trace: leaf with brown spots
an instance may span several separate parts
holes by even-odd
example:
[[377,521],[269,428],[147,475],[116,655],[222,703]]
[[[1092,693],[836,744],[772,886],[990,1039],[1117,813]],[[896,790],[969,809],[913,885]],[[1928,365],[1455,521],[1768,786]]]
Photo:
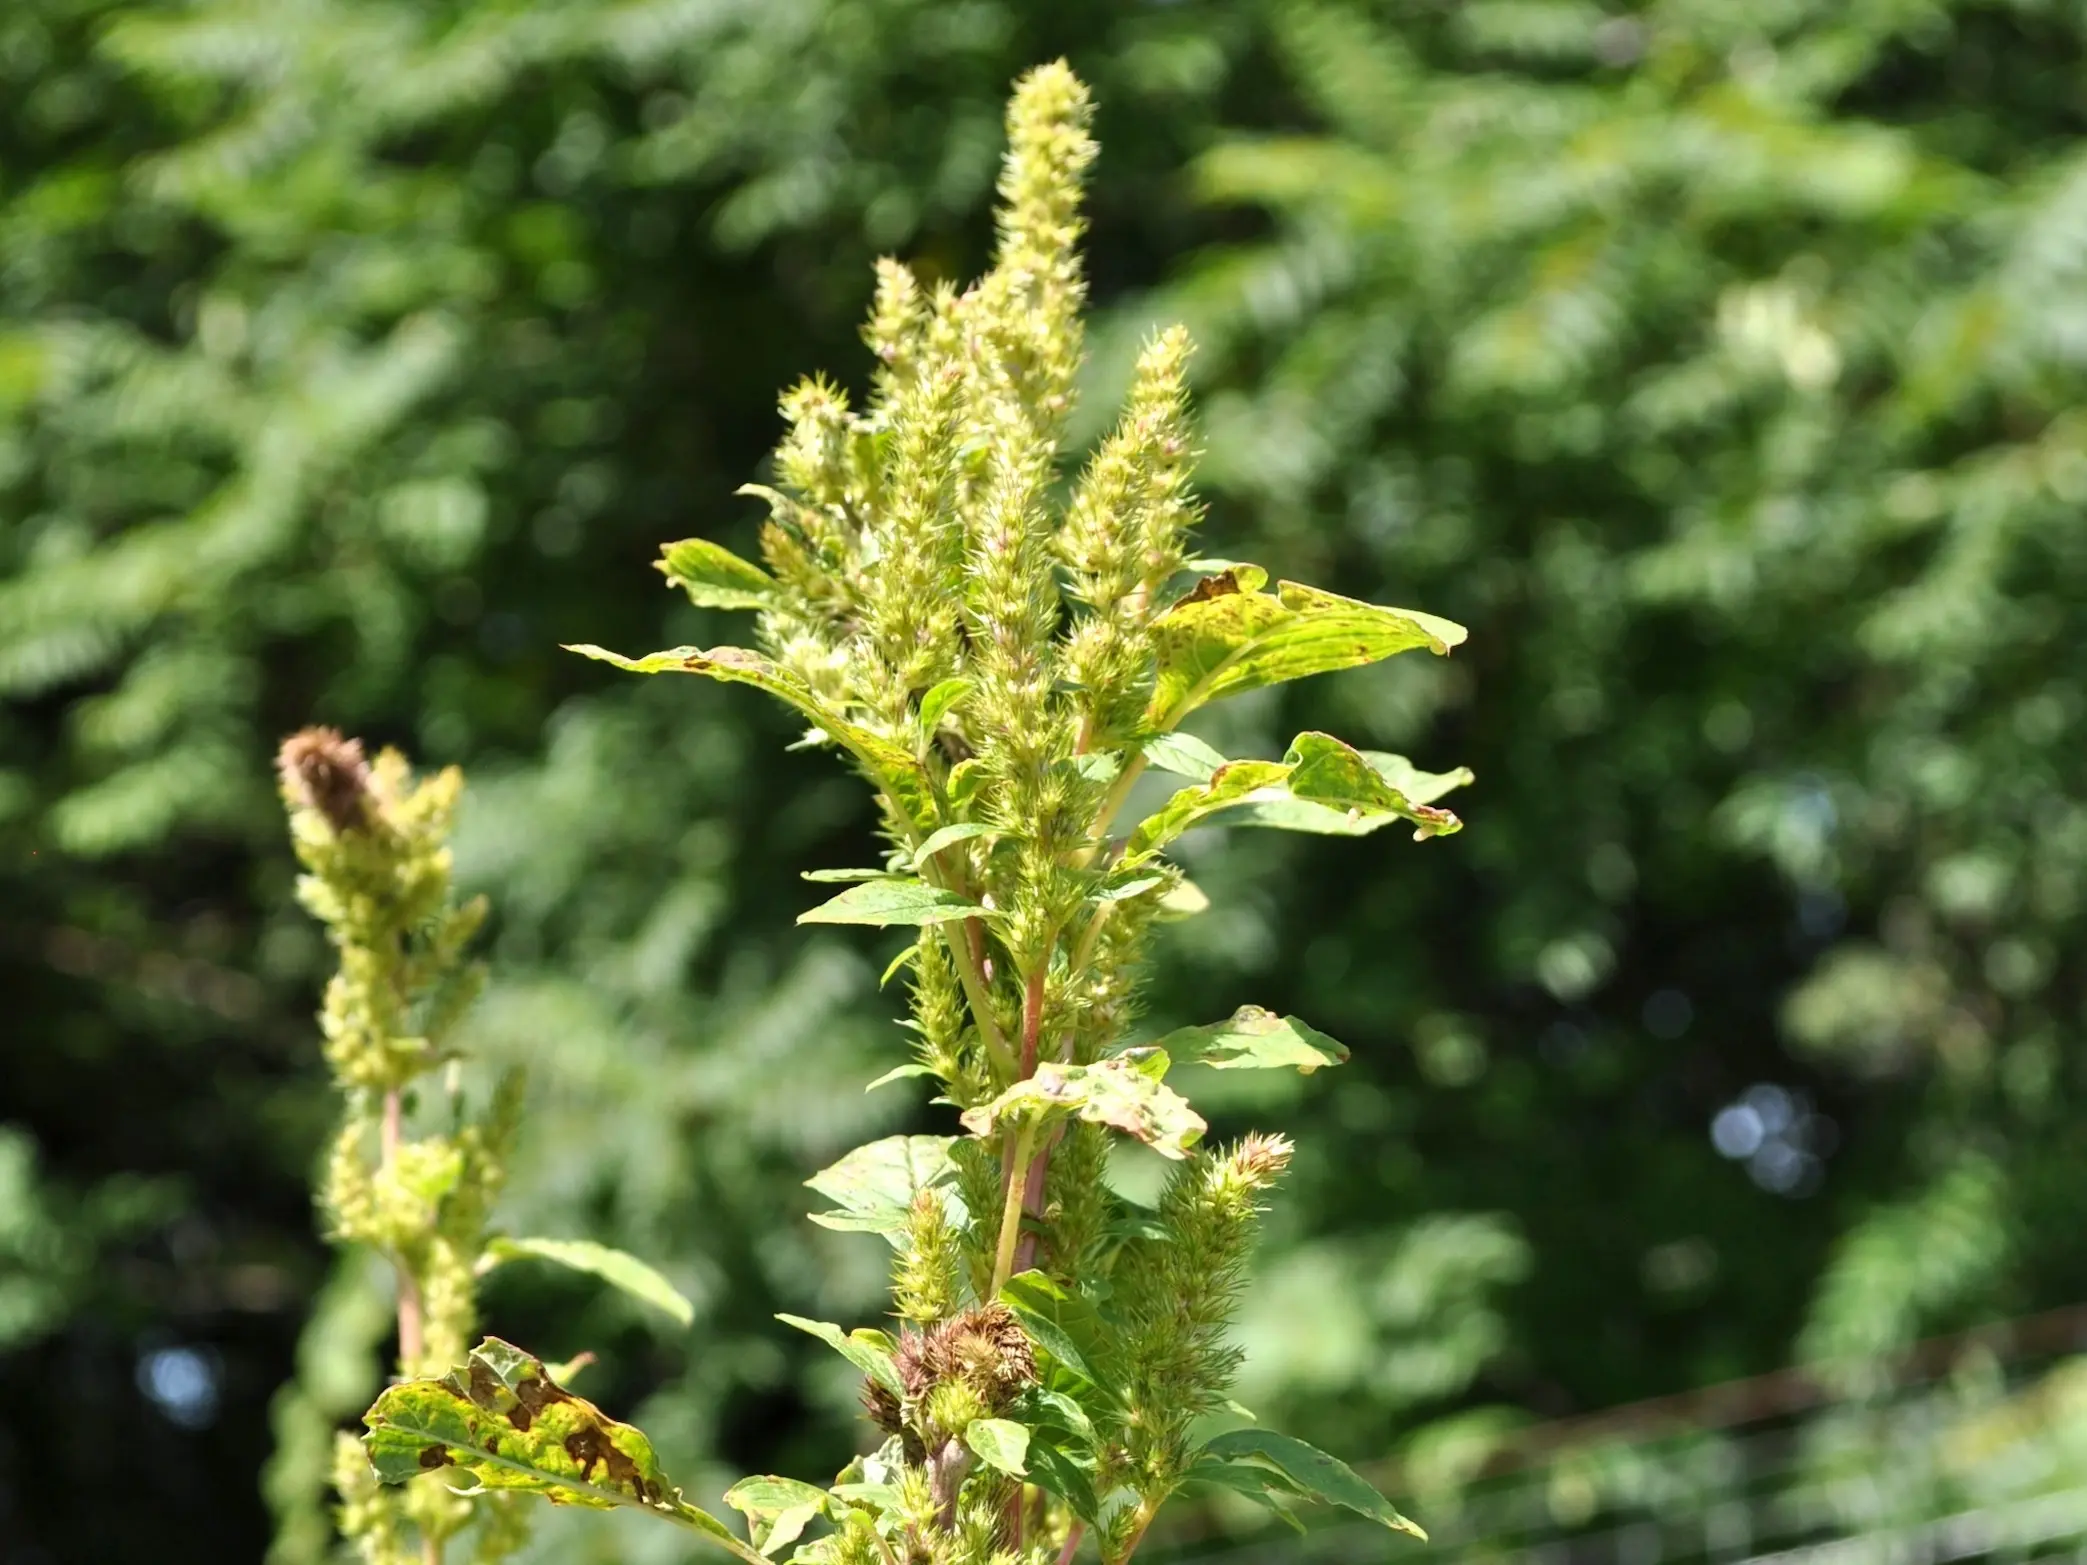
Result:
[[1363,665],[1421,646],[1442,655],[1466,639],[1463,627],[1432,615],[1369,604],[1286,581],[1269,594],[1235,570],[1210,578],[1160,616],[1152,627],[1159,655],[1154,690],[1144,718],[1151,733],[1169,733],[1190,711],[1210,700],[1277,683]]
[[410,1381],[388,1388],[365,1415],[365,1447],[379,1480],[400,1484],[427,1472],[451,1466],[483,1488],[541,1494],[553,1503],[601,1509],[632,1508],[687,1526],[753,1565],[768,1563],[715,1517],[687,1503],[665,1477],[643,1432],[610,1419],[591,1403],[560,1388],[541,1361],[499,1338],[486,1338],[462,1366],[437,1380]]

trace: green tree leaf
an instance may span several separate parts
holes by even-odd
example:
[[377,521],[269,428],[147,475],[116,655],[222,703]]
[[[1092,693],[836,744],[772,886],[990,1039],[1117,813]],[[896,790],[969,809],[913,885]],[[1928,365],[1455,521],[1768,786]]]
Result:
[[917,879],[894,877],[857,884],[822,904],[799,915],[797,922],[886,926],[895,925],[916,926],[974,917],[992,917],[991,911],[970,900]]
[[1159,659],[1155,687],[1145,715],[1149,730],[1164,733],[1203,703],[1267,685],[1364,665],[1421,646],[1442,655],[1466,639],[1463,627],[1431,615],[1368,604],[1286,581],[1272,594],[1258,590],[1252,577],[1235,568],[1207,578],[1154,623]]
[[1155,1046],[1177,1062],[1205,1064],[1218,1069],[1257,1068],[1293,1068],[1307,1074],[1323,1066],[1343,1063],[1350,1056],[1347,1047],[1292,1016],[1279,1016],[1255,1005],[1241,1006],[1232,1017],[1222,1022],[1179,1029],[1160,1038]]
[[486,1246],[486,1254],[495,1264],[520,1257],[532,1257],[594,1276],[673,1317],[684,1329],[692,1324],[696,1307],[655,1268],[626,1252],[593,1241],[530,1237],[495,1237]]
[[1006,1117],[1035,1117],[1039,1122],[1064,1113],[1125,1132],[1172,1159],[1184,1159],[1208,1127],[1187,1101],[1158,1079],[1150,1055],[1132,1056],[1128,1053],[1090,1065],[1072,1065],[1050,1062],[1039,1065],[1034,1075],[1005,1089],[998,1097],[963,1114],[962,1123],[976,1135],[987,1136]]
[[825,737],[848,751],[869,779],[885,792],[895,806],[919,831],[931,830],[935,817],[932,790],[920,761],[903,747],[846,718],[799,677],[757,653],[738,647],[699,648],[680,647],[633,659],[590,644],[569,644],[564,649],[635,673],[688,672],[719,680],[754,685],[788,704],[808,718]]
[[537,1358],[497,1338],[487,1338],[470,1354],[467,1364],[436,1380],[410,1381],[388,1388],[366,1414],[365,1448],[382,1483],[402,1483],[428,1472],[454,1467],[485,1488],[541,1494],[553,1502],[600,1509],[629,1508],[670,1519],[707,1537],[753,1565],[765,1565],[762,1557],[715,1517],[687,1503],[663,1475],[648,1440],[638,1429],[607,1418],[591,1403],[560,1388]]
[[1426,1532],[1398,1512],[1380,1493],[1343,1462],[1301,1440],[1272,1431],[1250,1428],[1223,1433],[1202,1446],[1186,1478],[1238,1486],[1233,1475],[1241,1468],[1263,1471],[1296,1493],[1339,1505],[1425,1541]]
[[1028,1475],[1025,1459],[1030,1445],[1030,1428],[1018,1422],[1000,1418],[979,1418],[970,1422],[964,1429],[965,1444],[987,1465],[1003,1473],[1020,1478]]
[[807,1181],[808,1186],[838,1204],[839,1211],[813,1214],[813,1221],[832,1229],[895,1235],[903,1233],[914,1197],[922,1190],[936,1189],[953,1208],[952,1221],[962,1221],[963,1213],[953,1187],[958,1171],[950,1150],[956,1138],[929,1136],[894,1136],[858,1147]]
[[893,1343],[886,1333],[870,1328],[861,1328],[845,1333],[835,1324],[779,1313],[777,1319],[824,1341],[866,1374],[897,1395],[902,1391],[893,1356]]
[[762,609],[772,604],[777,584],[765,571],[709,540],[693,538],[665,544],[656,567],[675,585],[681,587],[696,606],[726,609]]
[[831,1513],[832,1497],[825,1490],[793,1478],[765,1476],[748,1477],[733,1485],[724,1495],[725,1502],[745,1515],[757,1550],[769,1556],[797,1540],[811,1520]]

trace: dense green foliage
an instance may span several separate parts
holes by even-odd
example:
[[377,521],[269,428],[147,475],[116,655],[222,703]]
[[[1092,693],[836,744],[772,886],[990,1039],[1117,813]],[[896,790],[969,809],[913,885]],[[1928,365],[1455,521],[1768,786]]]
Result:
[[[2079,943],[2082,530],[2075,524],[2081,23],[2034,4],[1311,7],[1287,3],[397,6],[21,2],[0,14],[0,893],[0,1110],[40,1147],[7,1159],[5,1430],[70,1397],[63,1440],[0,1449],[8,1524],[49,1553],[128,1558],[177,1520],[198,1552],[253,1557],[266,1530],[250,1482],[272,1441],[261,1417],[312,1298],[341,1329],[306,1344],[306,1405],[351,1415],[376,1374],[366,1280],[323,1274],[303,1193],[331,1114],[307,1017],[325,958],[291,907],[264,764],[275,735],[314,716],[473,769],[458,874],[500,908],[486,950],[500,974],[466,1030],[483,1057],[533,1062],[539,1103],[510,1200],[532,1231],[604,1235],[659,1261],[699,1306],[696,1335],[664,1337],[610,1294],[496,1274],[488,1319],[549,1352],[603,1351],[603,1404],[636,1413],[681,1478],[839,1461],[851,1396],[815,1344],[786,1357],[768,1312],[854,1319],[881,1284],[843,1237],[804,1233],[799,1179],[906,1108],[853,1087],[887,1033],[859,944],[802,940],[771,867],[864,861],[871,817],[754,702],[602,684],[551,644],[713,642],[713,615],[631,590],[657,537],[752,538],[759,506],[718,504],[774,439],[771,390],[807,363],[844,364],[878,250],[953,277],[983,256],[998,100],[1018,70],[1066,51],[1105,104],[1092,245],[1097,302],[1119,311],[1083,405],[1106,412],[1149,320],[1186,318],[1201,343],[1208,546],[1363,599],[1425,603],[1473,627],[1467,658],[1400,661],[1299,698],[1248,697],[1209,739],[1228,755],[1271,754],[1299,727],[1468,762],[1482,831],[1362,877],[1345,845],[1255,833],[1188,848],[1214,911],[1169,930],[1154,1011],[1169,1026],[1256,1002],[1305,1015],[1356,1048],[1343,1094],[1295,1085],[1302,1144],[1247,1312],[1249,1400],[1344,1453],[1386,1452],[1434,1414],[1472,1405],[1563,1412],[2077,1296],[2068,947]],[[131,1391],[133,1367],[186,1344],[220,1362],[216,1421],[186,1430]],[[270,1474],[272,1503],[309,1519],[324,1454]],[[1712,1118],[1766,1084],[1729,1127],[1766,1189],[1710,1146]],[[1279,1107],[1247,1071],[1237,1110]],[[820,1092],[781,1108],[778,1076]]]

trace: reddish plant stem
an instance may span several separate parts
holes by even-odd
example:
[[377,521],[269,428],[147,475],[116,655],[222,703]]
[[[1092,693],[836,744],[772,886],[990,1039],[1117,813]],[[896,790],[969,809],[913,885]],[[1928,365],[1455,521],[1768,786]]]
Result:
[[1084,1523],[1076,1518],[1072,1522],[1058,1557],[1057,1565],[1071,1565],[1083,1536],[1084,1530]]
[[[1032,1077],[1038,1064],[1047,961],[1031,975],[1025,988],[1020,1061],[1020,1080]],[[1039,1145],[1025,1170],[1017,1170],[1011,1158],[1005,1166],[1004,1179],[1022,1178],[1021,1207],[1031,1217],[1041,1218],[1043,1211],[1043,1191],[1050,1153],[1056,1139],[1055,1133]],[[1033,1266],[1038,1243],[1038,1234],[1033,1230],[1020,1234],[1014,1256],[1013,1273],[1019,1273]]]

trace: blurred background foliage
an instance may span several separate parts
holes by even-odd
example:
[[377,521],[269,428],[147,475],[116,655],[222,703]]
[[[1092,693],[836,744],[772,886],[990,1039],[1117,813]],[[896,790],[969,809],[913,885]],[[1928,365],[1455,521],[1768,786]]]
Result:
[[[1848,1389],[1915,1337],[2081,1299],[2081,920],[2087,857],[2087,421],[2087,18],[2041,0],[1353,0],[186,0],[17,0],[0,10],[0,1531],[12,1560],[323,1557],[322,1432],[362,1403],[386,1325],[375,1279],[326,1262],[306,1193],[329,1110],[309,1015],[328,957],[300,913],[266,762],[277,735],[316,719],[469,771],[460,874],[494,900],[493,985],[470,1027],[481,1060],[530,1065],[533,1115],[507,1212],[517,1231],[598,1236],[656,1260],[700,1305],[688,1335],[578,1281],[502,1270],[489,1320],[554,1356],[596,1350],[590,1395],[638,1417],[697,1490],[742,1471],[838,1466],[857,1436],[845,1368],[783,1338],[772,1311],[845,1319],[875,1307],[877,1247],[806,1226],[801,1179],[861,1135],[933,1121],[902,1086],[860,1093],[897,1044],[874,941],[796,930],[800,869],[862,861],[871,824],[852,786],[745,693],[605,678],[555,643],[710,644],[731,627],[671,599],[646,567],[658,540],[698,533],[747,548],[759,506],[730,496],[773,440],[775,391],[810,368],[865,378],[856,332],[880,251],[950,277],[980,264],[1005,85],[1025,65],[1065,53],[1101,100],[1090,261],[1101,311],[1086,407],[1106,410],[1148,323],[1183,318],[1199,337],[1209,552],[1470,624],[1468,648],[1231,704],[1226,753],[1273,753],[1304,725],[1477,772],[1463,837],[1422,847],[1234,833],[1194,854],[1214,910],[1173,930],[1154,989],[1154,1026],[1211,1019],[1246,1001],[1299,1012],[1356,1048],[1340,1073],[1205,1093],[1220,1130],[1279,1108],[1303,1144],[1248,1312],[1246,1401],[1344,1454],[1470,1471],[1528,1424],[1795,1364]],[[546,1527],[542,1557],[646,1559],[667,1540]]]

